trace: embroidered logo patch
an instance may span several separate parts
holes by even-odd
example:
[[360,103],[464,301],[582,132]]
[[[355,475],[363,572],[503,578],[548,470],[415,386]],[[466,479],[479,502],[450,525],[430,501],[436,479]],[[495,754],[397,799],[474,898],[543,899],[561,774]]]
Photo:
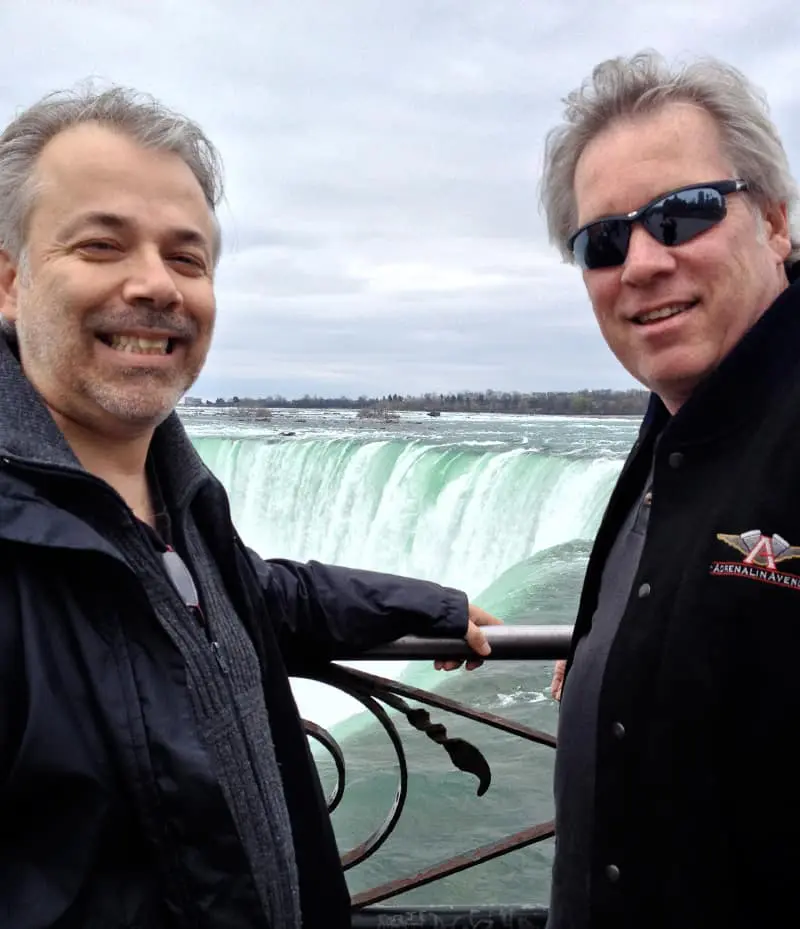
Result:
[[800,559],[800,546],[791,545],[777,533],[767,537],[758,530],[751,530],[739,535],[720,533],[715,537],[737,551],[744,557],[738,561],[716,561],[711,564],[710,573],[717,576],[737,576],[795,589],[800,589],[800,575],[781,571],[777,567],[782,562],[794,559]]

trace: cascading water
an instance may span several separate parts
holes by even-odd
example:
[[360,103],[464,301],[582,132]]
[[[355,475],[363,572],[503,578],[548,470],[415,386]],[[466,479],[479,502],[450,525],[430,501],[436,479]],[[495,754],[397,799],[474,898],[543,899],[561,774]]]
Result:
[[465,589],[474,598],[507,568],[541,550],[576,539],[591,538],[620,464],[610,459],[572,459],[517,450],[486,452],[395,440],[362,442],[354,439],[322,439],[276,442],[256,439],[200,438],[195,442],[203,458],[229,491],[235,523],[244,539],[262,555],[317,560],[427,578]]
[[[620,466],[618,457],[547,453],[517,446],[489,450],[462,443],[436,444],[420,439],[340,436],[286,439],[205,435],[193,439],[201,455],[229,492],[234,520],[244,541],[263,556],[321,561],[430,579],[465,590],[470,598],[511,623],[531,601],[530,592],[543,577],[543,554],[550,553],[550,571],[563,546],[565,558],[574,560],[574,542],[591,540]],[[326,727],[342,722],[358,709],[351,699],[306,681],[293,683],[301,710]],[[360,667],[397,678],[408,672],[404,662],[360,663]]]

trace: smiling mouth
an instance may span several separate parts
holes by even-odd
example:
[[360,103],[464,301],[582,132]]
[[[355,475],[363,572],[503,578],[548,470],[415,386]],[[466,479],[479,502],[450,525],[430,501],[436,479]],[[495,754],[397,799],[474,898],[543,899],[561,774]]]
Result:
[[646,325],[664,320],[681,314],[694,308],[699,301],[696,300],[688,303],[681,303],[663,307],[641,315],[634,318],[634,322],[639,325]]
[[101,335],[97,337],[107,346],[117,351],[136,354],[153,355],[168,355],[172,353],[176,344],[176,338],[167,338],[151,339],[126,335]]

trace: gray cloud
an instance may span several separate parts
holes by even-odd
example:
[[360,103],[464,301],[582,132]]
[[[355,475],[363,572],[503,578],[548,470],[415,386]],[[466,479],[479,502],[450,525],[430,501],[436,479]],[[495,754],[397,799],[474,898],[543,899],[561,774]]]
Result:
[[560,101],[603,58],[654,45],[668,54],[712,53],[737,64],[766,90],[794,166],[800,172],[800,71],[792,34],[793,9],[788,0],[730,0],[723,5],[673,0],[670,4],[580,0],[559,6],[524,0],[272,0],[266,5],[247,0],[153,0],[149,3],[31,0],[26,4],[4,4],[0,16],[0,121],[45,93],[92,76],[145,89],[199,120],[220,148],[226,164],[227,200],[221,212],[226,247],[219,275],[219,319],[215,344],[196,392],[210,395],[237,393],[361,393],[492,388],[525,390],[632,386],[598,335],[577,271],[562,266],[547,240],[535,197],[544,134],[559,119]]

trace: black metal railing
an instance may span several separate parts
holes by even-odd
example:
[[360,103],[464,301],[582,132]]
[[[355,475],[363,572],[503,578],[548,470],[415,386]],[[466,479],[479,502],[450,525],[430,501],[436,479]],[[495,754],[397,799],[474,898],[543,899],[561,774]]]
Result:
[[547,911],[545,907],[505,906],[498,905],[482,907],[457,907],[435,906],[419,908],[379,907],[353,912],[351,926],[355,929],[434,929],[544,929],[547,919]]
[[[395,796],[383,823],[360,844],[342,853],[342,863],[347,871],[374,855],[396,828],[408,796],[408,764],[403,742],[389,711],[402,715],[410,725],[444,750],[455,767],[476,777],[478,797],[484,795],[491,783],[491,766],[480,750],[466,740],[450,736],[445,726],[430,715],[438,711],[479,723],[530,742],[555,748],[555,736],[492,713],[477,710],[438,694],[352,668],[334,664],[308,672],[307,678],[327,684],[353,697],[373,715],[386,734],[397,758],[398,780]],[[420,906],[409,907],[377,905],[391,898],[553,837],[553,820],[533,824],[510,835],[439,862],[419,872],[381,884],[353,895],[353,926],[368,929],[442,927],[466,929],[532,929],[546,925],[546,909],[534,906],[497,905],[476,907]],[[573,627],[564,625],[490,626],[485,630],[493,652],[486,661],[552,660],[566,656]],[[474,655],[461,640],[407,637],[365,653],[351,656],[352,660],[378,660],[465,659]],[[326,749],[334,764],[336,780],[327,802],[331,814],[339,805],[346,790],[346,764],[342,748],[329,732],[309,720],[305,722],[307,734]]]

